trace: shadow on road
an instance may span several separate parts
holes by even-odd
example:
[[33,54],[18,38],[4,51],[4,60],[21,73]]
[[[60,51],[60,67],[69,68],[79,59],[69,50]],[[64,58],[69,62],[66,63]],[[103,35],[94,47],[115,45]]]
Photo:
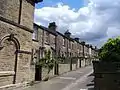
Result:
[[88,88],[88,90],[94,90],[94,88]]
[[[86,85],[88,88],[88,90],[94,90],[94,80],[92,80]],[[94,77],[94,74],[92,72],[89,76],[88,74],[88,78]]]
[[94,73],[92,73],[87,76],[89,77],[94,76]]
[[94,84],[92,83],[85,85],[89,87],[90,86],[94,86]]

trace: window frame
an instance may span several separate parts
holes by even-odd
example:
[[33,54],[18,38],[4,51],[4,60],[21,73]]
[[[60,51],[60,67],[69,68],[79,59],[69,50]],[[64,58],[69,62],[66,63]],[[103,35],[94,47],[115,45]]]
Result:
[[32,39],[36,41],[38,41],[38,27],[36,26],[34,26],[34,31],[32,35]]
[[49,32],[45,32],[45,42],[46,44],[50,44],[50,33]]

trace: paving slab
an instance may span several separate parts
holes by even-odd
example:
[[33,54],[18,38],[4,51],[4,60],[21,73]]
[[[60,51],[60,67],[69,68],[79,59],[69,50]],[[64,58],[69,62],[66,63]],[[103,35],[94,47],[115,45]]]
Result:
[[89,75],[91,74],[93,70],[92,71],[92,66],[88,66],[83,68],[82,68],[75,70],[77,71],[73,71],[66,73],[64,73],[64,74],[53,78],[45,82],[41,82],[32,86],[28,88],[22,90],[93,90],[93,82],[92,82],[94,77]]

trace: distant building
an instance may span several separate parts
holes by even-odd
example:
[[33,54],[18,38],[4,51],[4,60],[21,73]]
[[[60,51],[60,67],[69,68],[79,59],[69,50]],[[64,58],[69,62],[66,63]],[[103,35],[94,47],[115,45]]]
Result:
[[[56,26],[55,22],[49,23],[49,25],[50,26],[46,27],[40,25],[34,24],[33,42],[33,47],[34,51],[39,51],[37,52],[36,53],[38,57],[37,62],[40,58],[44,57],[44,54],[45,50],[50,50],[52,53],[53,58],[54,56],[61,57],[67,57],[72,58],[72,63],[76,65],[76,66],[73,66],[75,70],[75,67],[77,68],[86,66],[87,65],[91,64],[92,58],[94,58],[95,55],[96,57],[96,52],[94,48],[88,44],[86,44],[83,40],[82,42],[78,39],[80,38],[71,38],[71,34],[68,30],[63,34],[58,31],[56,31],[57,24]],[[65,64],[66,62],[66,64],[70,64],[71,62],[71,60],[69,59],[62,62]],[[58,74],[59,70],[57,70],[57,72]],[[55,71],[54,74],[56,74]],[[59,69],[59,67],[57,68]]]

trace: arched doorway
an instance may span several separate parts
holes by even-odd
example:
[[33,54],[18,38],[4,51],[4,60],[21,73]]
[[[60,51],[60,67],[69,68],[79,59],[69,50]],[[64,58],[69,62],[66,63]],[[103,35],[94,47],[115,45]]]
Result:
[[17,65],[18,50],[20,49],[20,45],[18,41],[14,36],[14,34],[9,34],[11,35],[8,35],[4,37],[0,40],[0,72],[8,72],[8,75],[4,75],[1,77],[5,77],[4,78],[3,82],[0,86],[3,86],[9,84],[15,84],[16,80]]

